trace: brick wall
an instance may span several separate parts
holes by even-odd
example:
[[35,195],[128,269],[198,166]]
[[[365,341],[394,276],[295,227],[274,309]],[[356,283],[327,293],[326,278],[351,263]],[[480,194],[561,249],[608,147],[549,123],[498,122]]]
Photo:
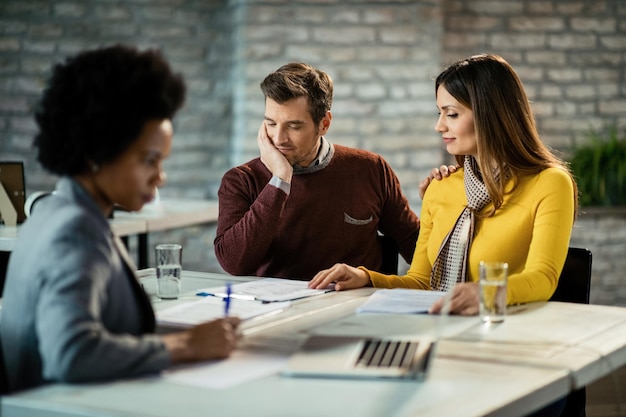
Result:
[[590,302],[595,304],[616,305],[626,306],[626,277],[624,273],[626,269],[626,209],[596,208],[585,208],[582,212],[575,225],[572,233],[571,246],[588,248],[592,253],[592,274],[590,298]]
[[600,128],[609,123],[626,127],[626,3],[620,0],[476,0],[470,1],[444,0],[443,54],[444,62],[483,52],[499,53],[512,64],[522,79],[533,104],[539,130],[545,143],[565,152],[574,144],[585,139],[585,133],[591,128]]
[[[583,139],[587,128],[613,123],[626,127],[626,4],[619,0],[396,0],[378,1],[356,0],[151,0],[61,0],[0,0],[0,159],[26,161],[28,193],[52,187],[55,180],[40,169],[30,148],[34,129],[31,112],[52,64],[81,49],[117,42],[160,47],[176,69],[186,75],[190,97],[175,123],[176,133],[173,152],[166,164],[169,181],[161,195],[215,198],[221,175],[230,167],[257,155],[255,135],[262,118],[263,99],[258,86],[264,75],[288,61],[303,60],[326,70],[335,80],[334,118],[328,137],[336,143],[368,149],[383,155],[395,169],[415,211],[421,210],[416,186],[430,168],[447,160],[433,127],[436,120],[433,79],[450,61],[481,52],[499,53],[514,65],[527,87],[544,141],[565,155],[572,144]],[[178,241],[185,245],[185,262],[190,269],[220,270],[212,253],[213,227],[198,227],[150,236],[151,243]],[[618,300],[602,295],[602,303],[626,303],[626,294]]]
[[27,181],[27,192],[51,188],[56,180],[40,169],[31,147],[35,126],[32,115],[34,106],[48,76],[51,65],[80,50],[120,42],[137,44],[140,48],[159,47],[176,70],[185,76],[189,89],[186,105],[177,118],[173,154],[167,162],[169,185],[162,192],[166,195],[182,195],[202,197],[213,196],[222,173],[227,167],[232,124],[231,71],[233,65],[231,11],[226,0],[180,1],[155,1],[133,0],[116,2],[92,0],[49,1],[45,0],[1,0],[0,5],[0,153],[3,160],[22,160],[26,163]]
[[235,96],[236,122],[238,128],[235,133],[232,163],[236,164],[257,156],[256,134],[263,117],[264,101],[258,85],[267,74],[288,61],[305,61],[328,72],[335,84],[335,97],[332,108],[333,120],[327,137],[336,143],[367,149],[381,154],[390,162],[400,178],[404,190],[412,202],[418,203],[417,185],[433,164],[441,160],[442,151],[433,128],[436,113],[432,77],[440,71],[441,34],[442,20],[440,2],[396,0],[385,1],[313,1],[295,2],[284,0],[265,1],[251,0],[241,14],[242,27],[238,41],[240,92]]
[[[176,133],[171,157],[165,163],[169,183],[160,193],[165,197],[183,196],[214,199],[221,176],[230,166],[229,157],[233,125],[232,75],[235,66],[233,12],[228,0],[154,0],[129,0],[114,2],[103,0],[69,0],[65,1],[31,0],[1,0],[0,5],[0,160],[23,160],[26,168],[27,194],[52,188],[56,179],[41,169],[31,148],[35,127],[32,116],[33,108],[48,76],[51,65],[80,50],[119,42],[135,44],[142,48],[159,47],[176,70],[184,75],[188,86],[187,102],[175,121]],[[151,245],[168,241],[181,242],[185,247],[186,266],[192,269],[216,269],[212,246],[214,231],[210,228],[197,227],[150,236]],[[135,243],[131,238],[132,250]]]

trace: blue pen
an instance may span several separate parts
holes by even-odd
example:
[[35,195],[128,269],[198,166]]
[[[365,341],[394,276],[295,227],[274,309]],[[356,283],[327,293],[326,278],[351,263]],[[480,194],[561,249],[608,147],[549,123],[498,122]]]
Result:
[[229,283],[228,281],[226,284],[226,296],[224,299],[224,304],[225,302],[224,309],[224,315],[227,317],[229,314],[230,305],[231,301],[231,294],[232,290],[230,281]]

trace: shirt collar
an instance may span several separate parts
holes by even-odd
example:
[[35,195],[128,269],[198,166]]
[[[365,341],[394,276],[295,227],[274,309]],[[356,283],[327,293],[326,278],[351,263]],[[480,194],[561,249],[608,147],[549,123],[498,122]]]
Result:
[[321,141],[318,152],[316,157],[311,164],[307,167],[301,167],[297,165],[293,165],[294,170],[294,174],[303,174],[315,172],[322,169],[326,167],[332,158],[334,152],[334,148],[332,144],[322,136]]

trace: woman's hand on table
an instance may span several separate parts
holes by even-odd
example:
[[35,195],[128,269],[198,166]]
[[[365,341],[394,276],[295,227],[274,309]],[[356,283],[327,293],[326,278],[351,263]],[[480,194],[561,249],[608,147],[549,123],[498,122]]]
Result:
[[479,313],[479,284],[475,282],[469,283],[460,283],[455,285],[451,293],[435,302],[430,308],[429,313],[434,314],[440,314],[444,308],[447,301],[449,302],[449,313],[467,316],[476,315]]
[[334,282],[336,291],[358,288],[370,285],[371,284],[369,276],[366,271],[342,263],[338,263],[328,269],[324,270],[317,273],[313,279],[309,282],[308,287],[314,289],[325,289]]

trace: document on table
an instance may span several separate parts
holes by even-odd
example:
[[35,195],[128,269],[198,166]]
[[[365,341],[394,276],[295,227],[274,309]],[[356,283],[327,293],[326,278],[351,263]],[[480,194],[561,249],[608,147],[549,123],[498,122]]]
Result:
[[447,294],[447,292],[439,291],[408,289],[380,289],[368,297],[368,298],[361,306],[357,308],[357,313],[373,313],[396,314],[420,314],[427,313],[432,304],[439,299]]
[[[204,297],[199,300],[179,305],[156,312],[157,323],[160,325],[176,327],[190,327],[208,321],[219,318],[224,317],[224,299],[215,297]],[[257,301],[235,300],[231,299],[230,306],[229,315],[236,316],[243,320],[264,317],[268,315],[279,313],[290,306],[291,302],[286,302],[266,304]]]
[[215,361],[203,362],[170,368],[161,374],[166,380],[175,383],[213,389],[226,389],[252,380],[271,375],[276,374],[285,367],[291,355],[274,352],[239,350],[235,350],[228,359]]
[[[237,299],[261,301],[265,303],[287,301],[323,294],[334,290],[334,286],[327,289],[311,289],[307,287],[308,282],[304,281],[275,278],[262,278],[251,281],[234,284],[231,288],[231,298]],[[217,287],[200,290],[199,295],[222,297],[226,297],[226,286]]]

